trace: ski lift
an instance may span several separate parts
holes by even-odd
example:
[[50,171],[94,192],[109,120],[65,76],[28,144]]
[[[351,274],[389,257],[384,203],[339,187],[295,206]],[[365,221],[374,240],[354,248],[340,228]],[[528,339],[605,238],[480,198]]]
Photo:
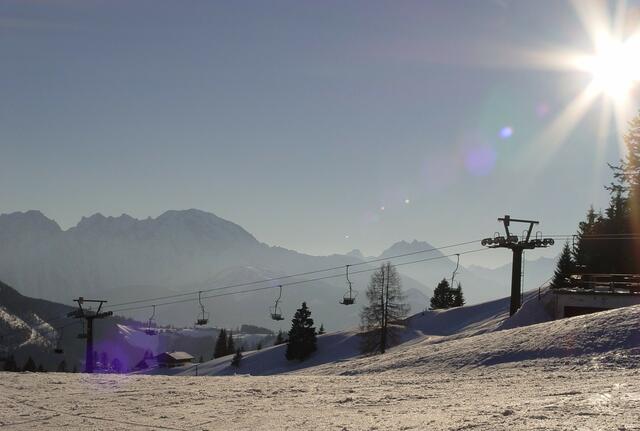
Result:
[[152,314],[148,320],[148,321],[147,327],[144,332],[148,335],[152,336],[157,334],[156,326],[154,318],[155,316],[155,312],[156,306],[152,305],[153,310]]
[[77,338],[80,339],[87,339],[88,337],[85,328],[84,321],[82,324],[82,332],[77,335]]
[[346,265],[346,280],[348,287],[348,292],[346,292],[340,304],[347,305],[352,305],[356,302],[355,301],[357,294],[354,296],[352,292],[352,283],[349,278],[349,266],[351,265]]
[[59,335],[56,343],[56,347],[54,349],[54,353],[57,354],[63,354],[64,352],[64,348],[63,350],[62,346],[63,328],[60,328]]
[[205,325],[208,323],[209,319],[209,313],[205,311],[205,309],[201,299],[201,291],[199,291],[198,294],[198,299],[201,310],[201,317],[197,319],[196,324],[196,325],[201,326]]
[[460,260],[460,253],[456,254],[457,260],[456,267],[453,272],[452,275],[450,288],[451,287],[453,290],[454,286],[454,282],[456,273],[458,272]]
[[284,320],[280,307],[278,306],[280,299],[281,301],[282,293],[282,285],[279,285],[279,295],[275,302],[274,306],[270,307],[270,311],[271,319],[278,321],[280,321]]

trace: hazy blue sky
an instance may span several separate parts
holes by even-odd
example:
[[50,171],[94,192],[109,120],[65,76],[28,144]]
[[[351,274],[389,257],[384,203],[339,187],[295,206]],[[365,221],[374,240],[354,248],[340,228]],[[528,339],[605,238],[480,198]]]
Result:
[[[608,201],[602,185],[610,181],[606,164],[620,157],[614,134],[598,157],[594,135],[600,108],[597,103],[549,161],[534,146],[541,132],[591,78],[582,73],[535,70],[523,66],[512,52],[558,46],[589,50],[590,41],[570,4],[560,1],[322,1],[2,0],[0,12],[0,213],[37,208],[67,228],[96,211],[108,215],[156,216],[168,209],[201,208],[240,224],[262,241],[320,255],[360,248],[366,254],[377,254],[396,240],[424,239],[435,245],[481,238],[499,229],[495,218],[504,214],[541,219],[543,232],[572,233],[591,203],[602,208]],[[508,259],[506,252],[475,260],[489,264]]]

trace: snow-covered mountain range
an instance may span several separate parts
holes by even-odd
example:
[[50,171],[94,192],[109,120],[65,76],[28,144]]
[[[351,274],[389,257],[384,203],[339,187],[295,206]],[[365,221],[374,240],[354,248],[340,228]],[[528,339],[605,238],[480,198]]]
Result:
[[[109,300],[111,304],[251,282],[257,283],[249,287],[264,287],[280,284],[277,278],[290,274],[361,263],[366,259],[357,249],[345,255],[314,256],[262,243],[240,226],[209,213],[194,209],[180,211],[167,211],[158,217],[139,220],[124,214],[118,217],[108,217],[98,214],[84,218],[75,227],[65,230],[37,210],[0,215],[0,278],[26,295],[71,304],[72,298],[99,296]],[[339,329],[357,324],[359,307],[345,307],[337,304],[346,289],[342,268],[318,275],[337,275],[337,277],[285,287],[282,302],[285,317],[289,317],[303,300],[309,303],[318,322],[324,322],[328,329]],[[214,325],[230,327],[244,323],[250,323],[277,329],[269,319],[268,308],[273,303],[276,290],[265,290],[249,295],[225,296],[205,301]],[[447,257],[436,260],[399,267],[404,287],[415,312],[425,308],[434,286],[444,277],[450,278],[456,263]],[[491,276],[502,272],[475,268],[469,270],[462,266],[455,278],[463,283],[468,304],[502,296],[508,291],[509,276],[500,279]],[[194,302],[158,308],[158,322],[182,325],[192,324],[199,309]],[[377,257],[383,258],[433,248],[429,243],[399,241]],[[353,275],[354,288],[363,296],[370,272]],[[428,257],[443,257],[439,251],[393,260],[397,263]],[[124,314],[145,321],[151,310],[138,310]],[[547,270],[540,271],[546,280],[551,273],[553,261]],[[288,283],[314,277],[297,277],[284,280]],[[373,268],[377,264],[361,265],[359,269]],[[529,285],[537,283],[541,277],[536,275]],[[266,278],[274,281],[260,284]]]

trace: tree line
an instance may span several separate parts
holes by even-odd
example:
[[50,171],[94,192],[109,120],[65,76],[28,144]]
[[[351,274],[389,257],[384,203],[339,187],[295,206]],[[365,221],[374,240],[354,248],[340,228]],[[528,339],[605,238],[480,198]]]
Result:
[[605,210],[596,212],[593,206],[588,210],[585,219],[579,223],[576,235],[572,241],[565,243],[556,267],[551,284],[552,288],[566,287],[569,283],[569,276],[573,274],[640,274],[640,240],[632,236],[640,234],[640,114],[630,122],[630,127],[623,140],[628,150],[626,156],[616,165],[608,164],[613,174],[613,181],[605,187],[609,194],[609,204]]

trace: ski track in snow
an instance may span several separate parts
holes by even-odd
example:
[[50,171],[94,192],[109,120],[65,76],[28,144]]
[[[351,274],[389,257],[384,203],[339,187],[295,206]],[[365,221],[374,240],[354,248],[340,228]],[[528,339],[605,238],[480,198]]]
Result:
[[155,429],[184,430],[425,430],[462,430],[601,429],[640,430],[640,372],[631,369],[584,370],[549,368],[540,364],[534,367],[520,368],[494,367],[461,372],[380,374],[360,375],[356,377],[332,376],[287,375],[262,377],[189,377],[16,373],[4,373],[0,382],[0,429],[39,430],[60,429],[142,430]]

